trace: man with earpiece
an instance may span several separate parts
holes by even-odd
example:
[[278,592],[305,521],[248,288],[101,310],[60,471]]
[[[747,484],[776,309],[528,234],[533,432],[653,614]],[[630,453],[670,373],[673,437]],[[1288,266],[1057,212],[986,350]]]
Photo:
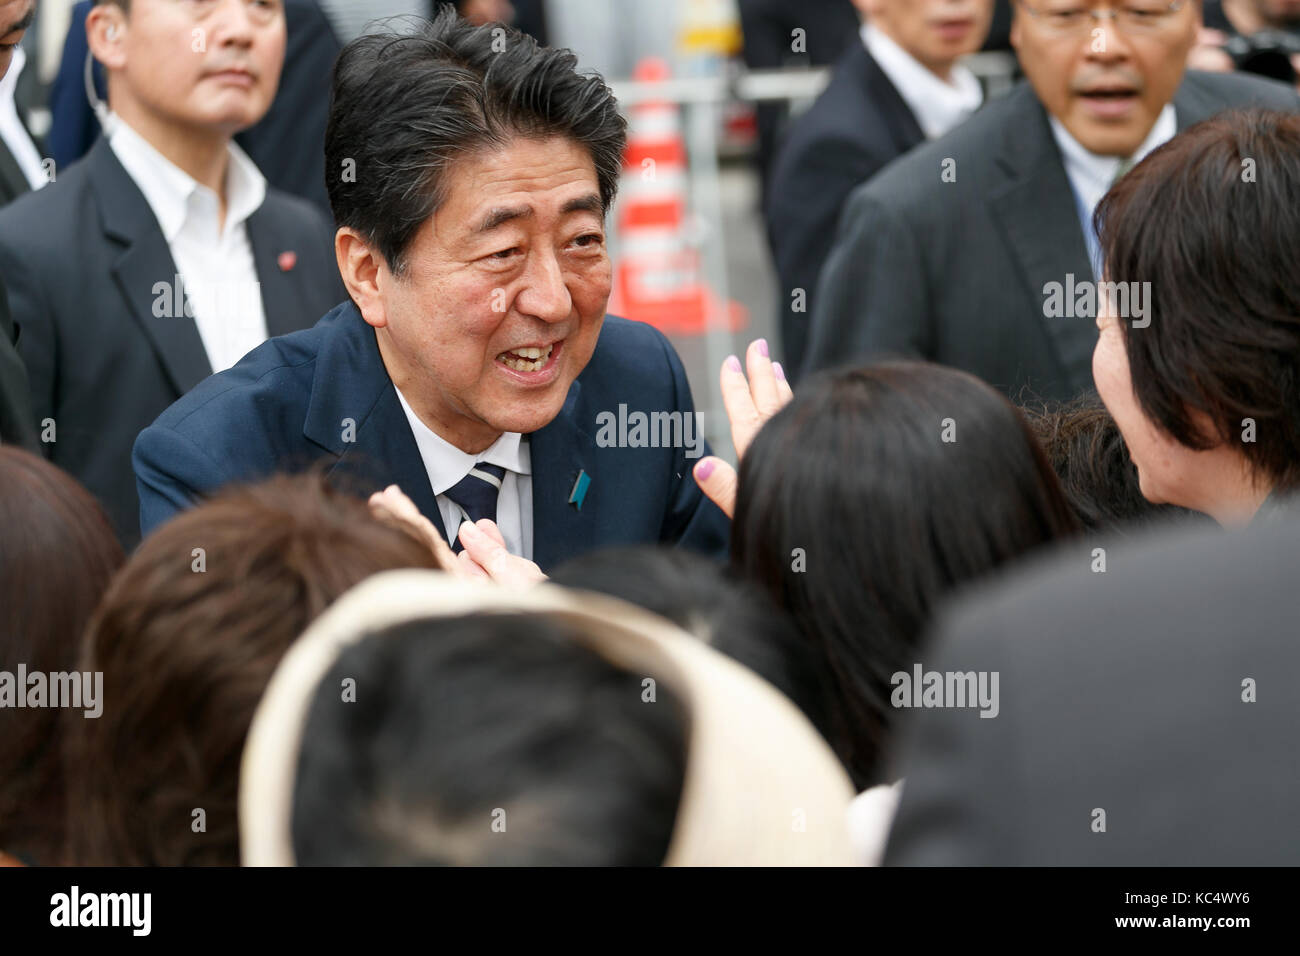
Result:
[[307,328],[345,296],[332,250],[332,227],[313,205],[275,190],[231,137],[259,121],[273,103],[284,59],[286,30],[282,0],[210,0],[201,4],[178,4],[168,0],[98,0],[85,21],[90,52],[107,74],[108,103],[87,90],[105,133],[84,158],[56,175],[55,182],[0,211],[0,270],[21,335],[17,346],[29,372],[32,412],[44,454],[80,480],[103,504],[127,547],[138,540],[138,502],[129,453],[136,435],[170,405],[209,375],[228,368],[269,337]]

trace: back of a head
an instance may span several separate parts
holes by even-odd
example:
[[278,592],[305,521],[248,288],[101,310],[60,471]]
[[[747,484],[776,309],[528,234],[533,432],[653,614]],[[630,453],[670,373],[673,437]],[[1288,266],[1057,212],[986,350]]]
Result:
[[642,676],[621,670],[571,638],[563,626],[541,617],[486,614],[442,620],[416,620],[373,634],[343,652],[313,693],[302,735],[293,800],[291,837],[299,865],[660,865],[669,851],[686,769],[688,724],[677,702],[661,683],[651,704],[646,702]]
[[435,566],[431,555],[415,538],[373,520],[365,503],[330,488],[318,474],[277,478],[227,491],[170,521],[142,543],[108,592],[87,633],[82,668],[102,671],[105,705],[100,719],[87,722],[73,741],[69,772],[79,803],[70,816],[70,858],[81,864],[129,865],[237,864],[239,851],[235,814],[240,754],[252,714],[269,677],[289,644],[339,595],[373,573],[394,568]]
[[787,614],[773,604],[769,596],[749,582],[732,580],[716,562],[684,549],[648,546],[603,549],[566,562],[549,575],[554,584],[613,596],[661,616],[746,667],[781,691],[797,706],[824,737],[830,733],[824,690],[829,680],[824,661],[798,634]]
[[1116,423],[1099,399],[1086,394],[1070,402],[1053,406],[1027,406],[1023,411],[1061,483],[1064,493],[1081,525],[1088,532],[1130,532],[1153,522],[1193,517],[1198,514],[1173,505],[1153,504],[1142,495],[1138,474]]
[[860,788],[889,776],[881,761],[890,723],[891,675],[916,663],[921,635],[936,602],[955,589],[1032,550],[1078,530],[1056,478],[1019,412],[993,389],[967,373],[924,363],[896,362],[824,374],[805,383],[793,400],[764,425],[742,458],[732,538],[732,562],[741,574],[760,585],[791,613],[803,637],[820,650],[834,675],[833,744]]
[[[83,630],[124,556],[101,506],[75,480],[45,460],[18,448],[4,447],[0,449],[0,669],[14,673],[21,664],[28,674],[68,673],[76,669]],[[42,863],[57,863],[62,849],[63,781],[57,746],[58,711],[50,707],[0,708],[0,850]],[[83,711],[69,711],[79,720]]]

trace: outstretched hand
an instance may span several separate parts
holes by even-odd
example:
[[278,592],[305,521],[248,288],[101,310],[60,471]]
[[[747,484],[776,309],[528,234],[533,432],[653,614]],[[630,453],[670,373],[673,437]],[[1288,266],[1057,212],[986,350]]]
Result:
[[[738,463],[761,426],[794,396],[780,365],[771,361],[766,340],[760,339],[751,343],[746,353],[747,378],[735,356],[730,356],[723,364],[720,375],[722,397],[731,428],[732,439]],[[715,456],[707,456],[694,465],[693,474],[702,491],[731,519],[734,513],[738,473],[729,463]]]

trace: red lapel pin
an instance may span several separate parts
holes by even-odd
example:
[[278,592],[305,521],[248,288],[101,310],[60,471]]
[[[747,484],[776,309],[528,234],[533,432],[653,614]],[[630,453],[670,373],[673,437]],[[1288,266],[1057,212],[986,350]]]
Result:
[[288,272],[292,270],[296,264],[296,253],[292,251],[286,251],[279,254],[278,259],[278,265],[282,272]]

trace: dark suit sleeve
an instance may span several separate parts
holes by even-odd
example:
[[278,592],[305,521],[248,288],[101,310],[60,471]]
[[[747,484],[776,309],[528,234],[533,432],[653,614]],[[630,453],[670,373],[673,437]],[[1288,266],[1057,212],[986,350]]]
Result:
[[927,288],[920,243],[912,227],[873,193],[861,189],[851,197],[817,287],[808,350],[802,373],[880,357],[930,357],[934,352]]
[[145,537],[175,514],[194,505],[203,494],[224,484],[227,479],[225,472],[209,455],[190,439],[170,428],[155,424],[141,432],[134,445],[132,459],[140,505],[140,536]]
[[[879,171],[880,163],[856,144],[846,140],[811,143],[796,156],[781,157],[775,166],[767,216],[769,236],[783,297],[781,305],[783,350],[786,365],[795,375],[802,367],[808,344],[810,320],[818,279],[832,247],[842,210],[853,189]],[[802,310],[794,310],[796,290],[802,290]]]
[[1001,712],[991,719],[970,708],[939,707],[897,711],[904,731],[901,762],[902,793],[883,858],[885,866],[981,866],[1022,864],[1016,824],[1017,797],[1024,792],[1023,772],[1014,748],[1015,732],[1022,731],[1013,699],[1017,677],[1001,635],[1007,622],[985,616],[975,621],[970,614],[953,617],[932,636],[931,652],[921,659],[927,671],[963,673],[971,671],[997,672],[1001,677]]
[[[4,277],[9,309],[18,332],[17,351],[26,372],[29,423],[33,429],[47,418],[57,421],[55,370],[56,366],[56,341],[53,312],[45,302],[33,266],[20,260],[13,245],[7,241],[0,241],[0,276]],[[35,443],[36,449],[46,457],[51,457],[52,446]]]
[[[693,476],[692,469],[698,458],[687,458],[687,447],[674,448],[673,469],[670,497],[660,534],[660,542],[679,545],[693,551],[722,560],[728,555],[730,522],[719,508],[704,496]],[[694,419],[695,409],[686,374],[679,358],[667,339],[658,335],[672,377],[675,410]],[[702,456],[712,454],[711,450],[701,435]]]
[[28,377],[23,363],[14,346],[15,329],[9,311],[5,287],[0,283],[0,443],[19,445],[33,451],[39,450],[35,425],[36,420],[30,411]]

